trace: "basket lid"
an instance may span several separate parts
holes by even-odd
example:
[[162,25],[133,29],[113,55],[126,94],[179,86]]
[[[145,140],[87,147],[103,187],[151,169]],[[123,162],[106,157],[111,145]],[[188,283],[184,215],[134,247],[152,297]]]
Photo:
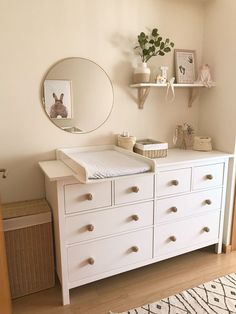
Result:
[[26,216],[33,215],[50,212],[50,208],[46,200],[44,199],[40,199],[38,200],[34,200],[17,202],[4,204],[2,206],[2,211],[3,219],[9,219],[13,218]]

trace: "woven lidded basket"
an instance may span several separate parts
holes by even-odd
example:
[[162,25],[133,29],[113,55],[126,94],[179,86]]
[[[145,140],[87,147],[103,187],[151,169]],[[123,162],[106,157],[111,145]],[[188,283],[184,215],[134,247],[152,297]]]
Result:
[[9,279],[11,291],[12,299],[53,287],[55,283],[54,264],[53,235],[51,213],[51,211],[45,199],[36,200],[4,204],[3,205],[3,219],[9,274]]

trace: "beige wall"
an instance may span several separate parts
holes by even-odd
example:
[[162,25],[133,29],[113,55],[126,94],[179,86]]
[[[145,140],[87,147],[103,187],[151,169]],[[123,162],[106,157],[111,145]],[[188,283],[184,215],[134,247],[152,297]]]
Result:
[[[137,109],[135,90],[129,88],[132,69],[131,65],[134,60],[133,49],[136,35],[147,27],[159,27],[162,34],[171,38],[176,44],[176,48],[197,49],[198,60],[201,60],[203,31],[203,10],[201,2],[189,0],[45,0],[0,0],[0,16],[1,26],[0,30],[1,46],[0,53],[1,59],[0,80],[1,84],[0,103],[0,167],[7,167],[9,171],[9,178],[1,183],[0,188],[4,202],[38,198],[44,196],[44,180],[37,164],[39,160],[55,159],[55,148],[110,143],[115,141],[115,134],[126,130],[138,137],[151,137],[162,140],[166,140],[171,144],[173,131],[176,124],[187,121],[197,128],[198,124],[199,108],[197,103],[190,111],[187,107],[188,90],[176,90],[176,101],[171,104],[165,103],[163,89],[152,90],[143,111]],[[50,122],[43,111],[40,100],[40,87],[43,77],[50,66],[61,58],[76,56],[88,58],[101,65],[110,76],[114,86],[114,109],[108,122],[98,130],[90,134],[76,135],[61,131]],[[160,64],[173,65],[173,52],[163,58],[154,58],[151,63],[154,74]]]
[[[201,98],[201,102],[199,120],[199,132],[203,135],[207,135],[211,136],[213,140],[214,148],[232,153],[234,153],[235,147],[236,124],[235,121],[236,114],[235,95],[235,73],[236,63],[235,59],[236,51],[235,31],[236,27],[236,20],[235,16],[236,8],[236,0],[206,0],[204,42],[203,43],[204,51],[204,55],[203,59],[204,63],[209,63],[212,67],[213,76],[217,86],[209,92],[206,90]],[[228,190],[224,226],[224,243],[229,245],[230,241],[231,220],[233,207],[233,202],[235,175],[235,162],[231,159],[229,170]]]
[[201,101],[199,125],[201,133],[213,136],[214,147],[223,151],[234,152],[236,128],[235,118],[236,116],[235,93],[235,88],[234,84],[236,63],[235,59],[236,53],[236,43],[235,38],[236,20],[235,16],[236,8],[236,0],[207,0],[205,16],[204,49],[204,56],[203,61],[210,64],[212,68],[214,79],[217,83],[217,87],[213,89],[209,92],[205,91]]

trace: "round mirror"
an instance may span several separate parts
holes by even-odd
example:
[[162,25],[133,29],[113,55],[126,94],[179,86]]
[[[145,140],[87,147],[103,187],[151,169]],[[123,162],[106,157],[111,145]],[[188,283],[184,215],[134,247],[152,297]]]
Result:
[[67,132],[76,133],[88,133],[100,127],[108,118],[111,112],[113,105],[113,87],[110,79],[105,71],[98,65],[90,60],[82,58],[68,58],[60,61],[51,67],[44,78],[42,89],[43,106],[47,115],[54,124]]

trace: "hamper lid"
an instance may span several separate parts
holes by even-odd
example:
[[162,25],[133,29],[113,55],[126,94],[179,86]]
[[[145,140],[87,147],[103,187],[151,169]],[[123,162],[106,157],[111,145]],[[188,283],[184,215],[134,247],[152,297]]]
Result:
[[2,204],[2,213],[3,219],[8,219],[27,216],[32,215],[40,214],[50,212],[50,208],[46,200],[44,199],[40,199],[36,200],[25,201],[10,203]]

